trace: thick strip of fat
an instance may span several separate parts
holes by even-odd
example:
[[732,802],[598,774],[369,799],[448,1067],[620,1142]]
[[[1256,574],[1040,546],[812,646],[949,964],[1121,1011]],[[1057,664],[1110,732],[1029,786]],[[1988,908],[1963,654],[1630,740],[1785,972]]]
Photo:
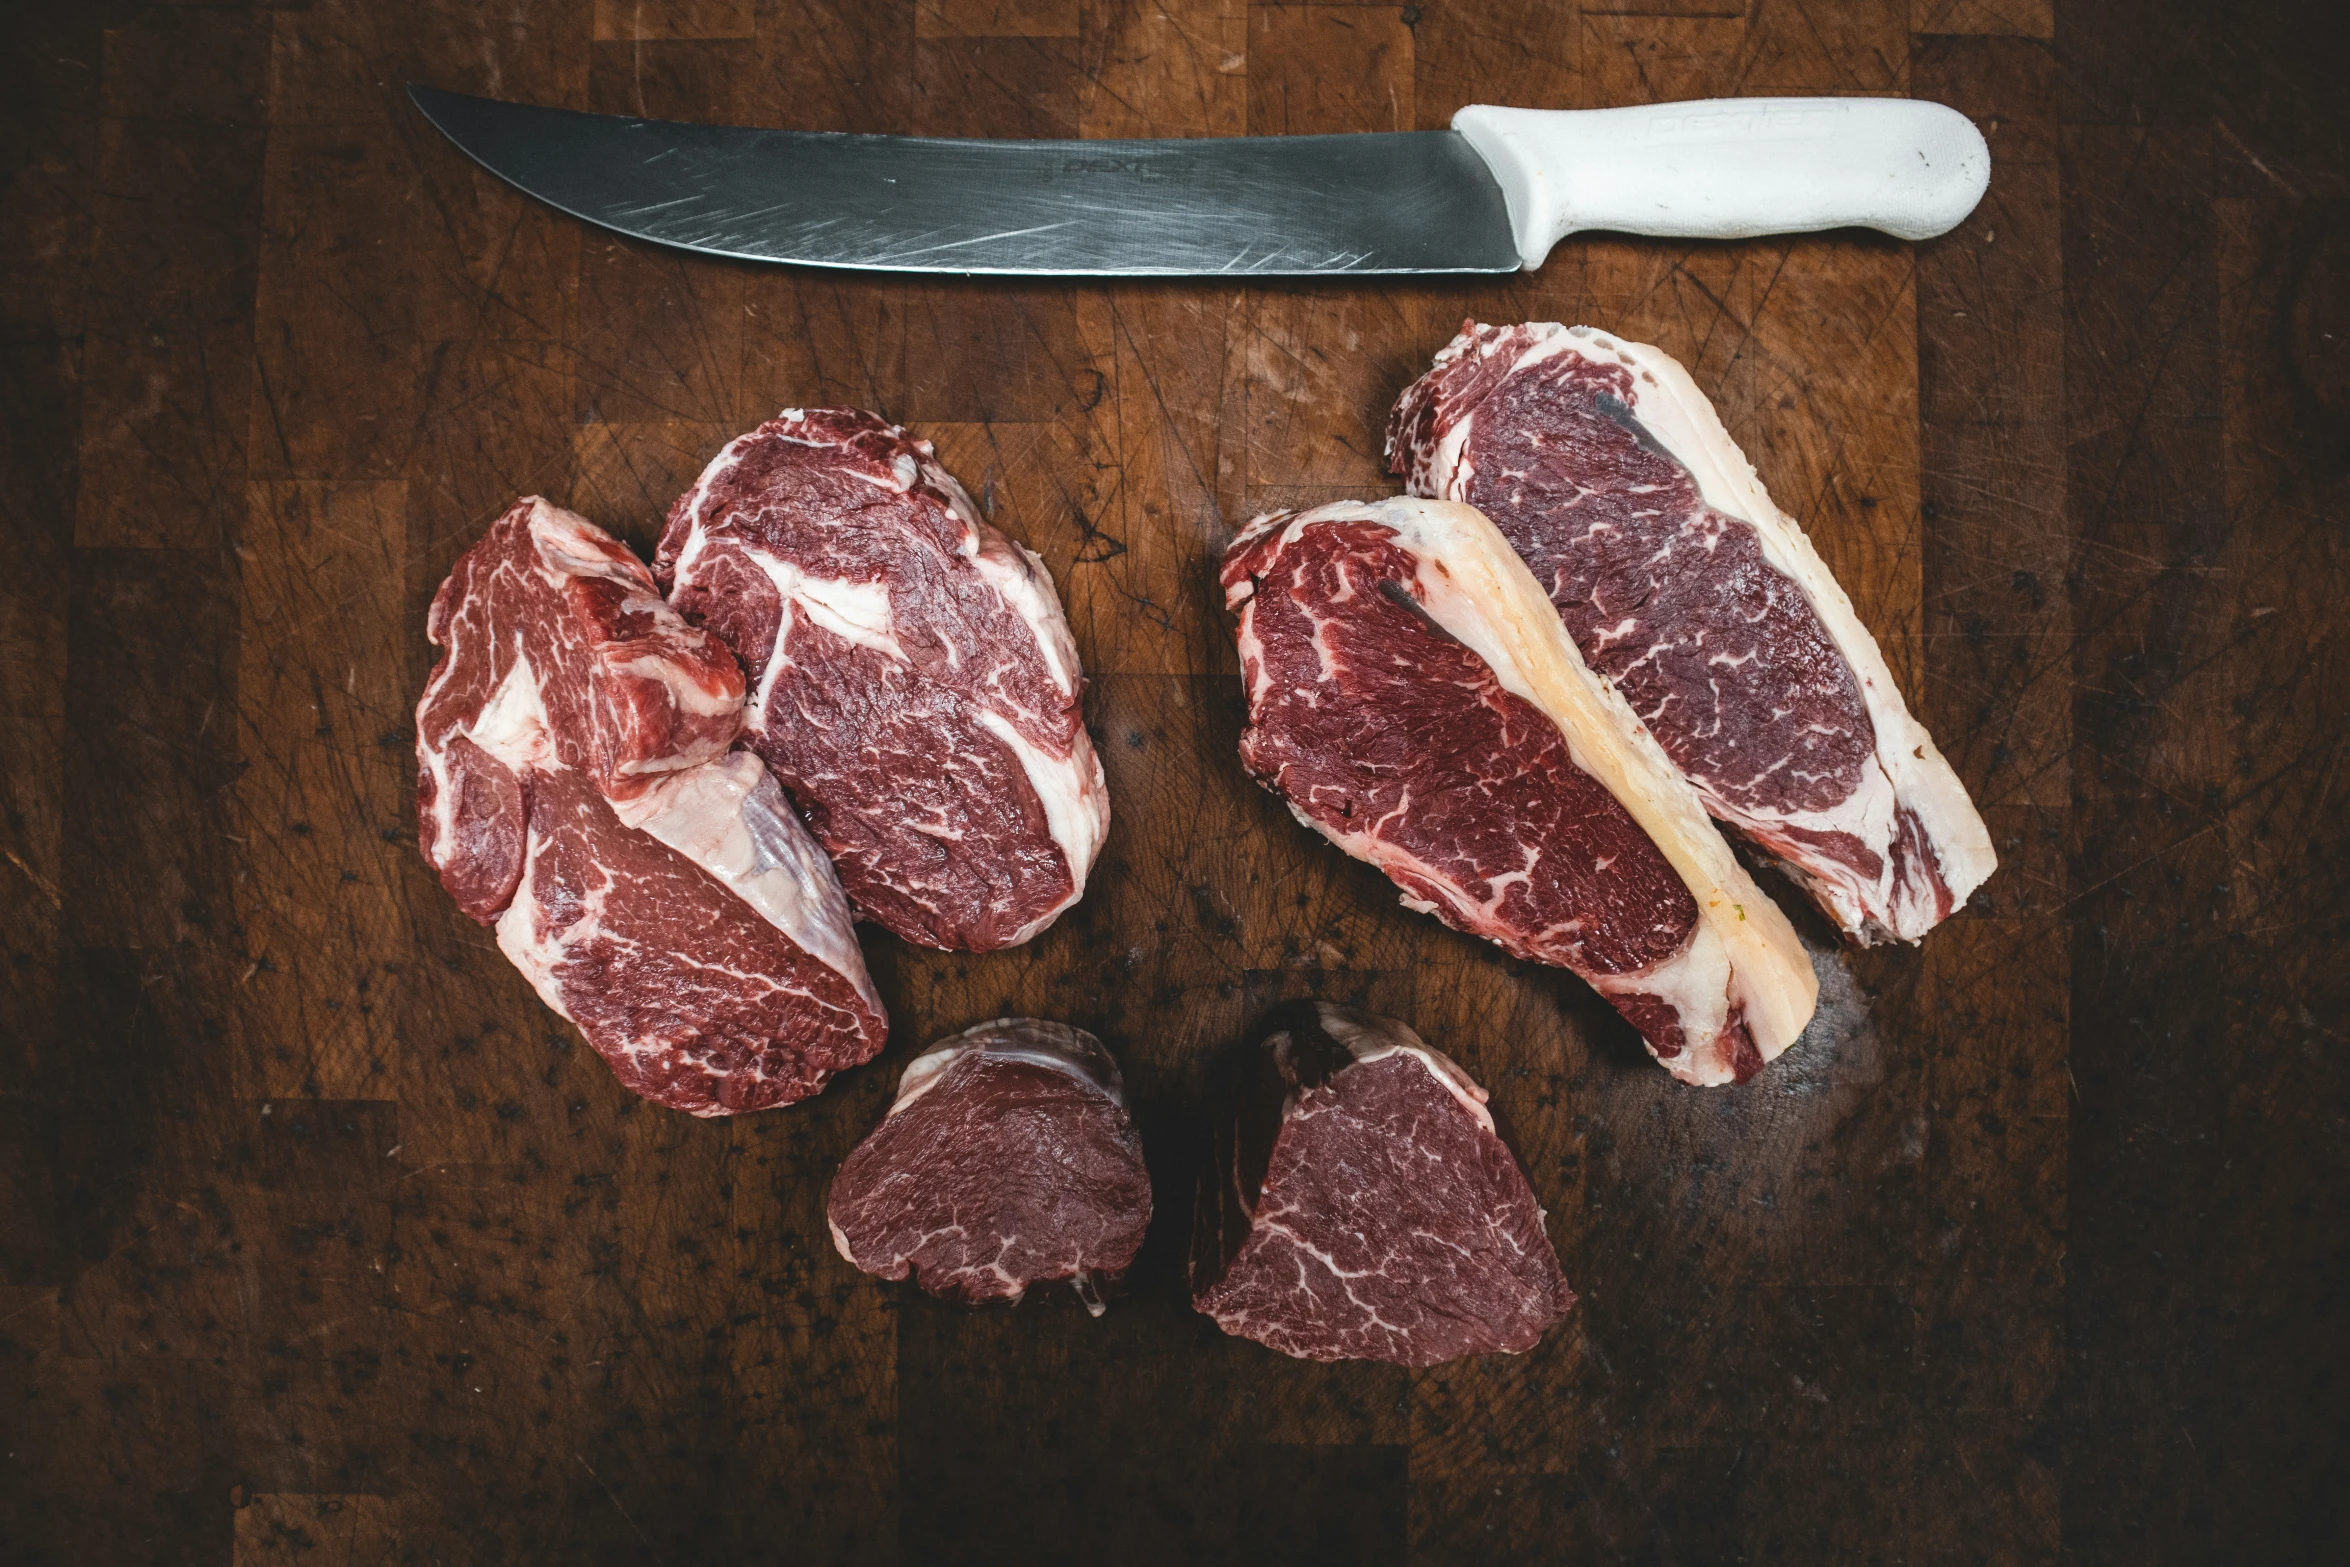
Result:
[[1322,1029],[1348,1050],[1358,1064],[1368,1064],[1399,1053],[1414,1058],[1446,1092],[1450,1093],[1486,1133],[1498,1133],[1488,1103],[1490,1094],[1448,1055],[1429,1046],[1416,1032],[1397,1021],[1318,1003],[1317,1011]]
[[854,936],[853,916],[829,861],[755,754],[737,751],[665,779],[638,799],[613,804],[622,823],[648,834],[713,876],[786,937],[850,981],[875,1012],[883,1010]]
[[[1399,497],[1358,509],[1390,529],[1419,560],[1418,587],[1430,618],[1481,656],[1504,687],[1545,713],[1560,729],[1574,763],[1613,793],[1673,866],[1697,901],[1701,933],[1717,943],[1728,964],[1728,998],[1743,1007],[1761,1057],[1772,1060],[1797,1039],[1817,1004],[1817,978],[1786,916],[1755,886],[1707,815],[1701,802],[1621,696],[1588,669],[1541,585],[1494,525],[1472,506]],[[1711,1062],[1691,1064],[1702,1082],[1731,1080]]]
[[1068,1025],[1025,1017],[1007,1017],[989,1021],[935,1042],[908,1062],[887,1115],[895,1115],[929,1092],[956,1062],[975,1051],[998,1060],[1017,1061],[1064,1073],[1087,1084],[1123,1107],[1127,1103],[1122,1078],[1115,1061],[1097,1039]]

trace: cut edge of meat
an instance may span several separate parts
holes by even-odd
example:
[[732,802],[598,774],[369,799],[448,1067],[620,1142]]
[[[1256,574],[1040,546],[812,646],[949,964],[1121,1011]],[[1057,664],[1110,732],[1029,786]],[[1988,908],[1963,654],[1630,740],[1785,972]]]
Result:
[[[1473,474],[1464,452],[1473,428],[1473,405],[1428,439],[1430,425],[1442,424],[1440,374],[1516,333],[1526,344],[1493,382],[1571,350],[1610,356],[1652,380],[1656,396],[1641,398],[1640,423],[1693,478],[1706,505],[1755,529],[1765,560],[1797,586],[1854,672],[1875,731],[1878,832],[1871,834],[1887,859],[1891,894],[1872,910],[1852,874],[1838,875],[1834,863],[1801,858],[1804,822],[1790,836],[1725,808],[1724,819],[1759,838],[1783,870],[1859,946],[1897,939],[1913,944],[1958,907],[1995,871],[1998,857],[1969,793],[1904,700],[1879,645],[1799,524],[1772,501],[1756,470],[1686,368],[1659,347],[1618,338],[1597,328],[1541,322],[1495,329],[1470,320],[1398,402],[1385,439],[1389,465],[1414,492],[1464,500]],[[1921,837],[1933,864],[1921,874],[1904,874]]]
[[[843,444],[839,438],[801,433],[828,422],[860,426],[859,435],[888,438],[901,448],[892,461],[893,476],[903,492],[925,489],[966,530],[960,553],[1030,631],[1049,674],[1074,707],[1087,683],[1052,573],[1040,556],[987,521],[964,487],[937,459],[932,443],[867,410],[792,407],[728,442],[672,507],[656,557],[656,572],[671,593],[693,586],[693,566],[714,535],[702,513],[712,489],[756,440],[777,439],[819,448]],[[1037,936],[1082,899],[1108,833],[1110,813],[1106,776],[1080,716],[1066,762],[1042,752],[1000,715],[987,710],[977,721],[1012,754],[1044,814],[1047,832],[1059,851],[1072,886],[1064,901],[1030,919],[995,946],[1018,947]],[[735,546],[765,574],[786,606],[804,606],[812,620],[855,642],[879,647],[888,634],[860,622],[855,612],[860,583],[818,583],[744,540]],[[775,681],[789,659],[780,633],[763,669],[752,671],[746,712],[760,724]],[[902,928],[896,933],[919,944],[940,945]]]
[[[1707,815],[1693,790],[1615,689],[1591,673],[1531,571],[1482,512],[1457,502],[1400,497],[1374,502],[1337,502],[1300,513],[1270,513],[1255,519],[1233,540],[1228,561],[1273,529],[1305,529],[1319,522],[1366,519],[1388,528],[1419,561],[1418,583],[1429,618],[1485,661],[1504,689],[1532,705],[1558,727],[1572,761],[1617,799],[1675,869],[1697,904],[1698,926],[1686,951],[1663,966],[1676,968],[1679,983],[1660,990],[1657,971],[1587,978],[1604,993],[1656,994],[1677,1008],[1688,1045],[1672,1055],[1660,1051],[1644,1027],[1643,1042],[1676,1078],[1702,1087],[1744,1082],[1796,1041],[1816,1006],[1817,978],[1785,914],[1755,886]],[[1300,820],[1357,857],[1377,862],[1293,807]],[[1254,590],[1246,578],[1228,585],[1227,607],[1237,611]]]

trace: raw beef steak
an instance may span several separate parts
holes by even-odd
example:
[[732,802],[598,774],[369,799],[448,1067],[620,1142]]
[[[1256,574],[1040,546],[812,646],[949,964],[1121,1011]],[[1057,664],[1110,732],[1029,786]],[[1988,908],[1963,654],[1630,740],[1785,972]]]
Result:
[[1267,515],[1251,523],[1226,551],[1222,582],[1235,612],[1250,722],[1240,741],[1244,765],[1306,824],[1390,876],[1409,905],[1529,960],[1573,969],[1603,993],[1675,1075],[1701,1085],[1746,1080],[1795,1040],[1812,1012],[1817,981],[1783,914],[1756,890],[1683,782],[1620,700],[1584,668],[1540,588],[1492,526],[1469,506],[1399,498]]
[[1535,324],[1498,328],[1469,323],[1398,403],[1387,432],[1387,460],[1415,494],[1467,502],[1486,512],[1534,571],[1588,663],[1622,692],[1714,814],[1772,853],[1854,941],[1915,940],[1960,905],[1996,866],[1988,835],[1964,789],[1906,706],[1877,645],[1797,524],[1778,509],[1686,370],[1660,350],[1583,327]]
[[914,942],[947,949],[988,950],[1022,944],[1078,900],[1108,826],[1107,789],[1080,714],[1081,670],[1050,576],[1037,558],[984,522],[962,487],[934,461],[931,446],[868,412],[795,408],[727,445],[672,510],[655,565],[679,609],[731,645],[752,675],[747,742],[767,761],[830,853],[857,913]]
[[[575,514],[532,496],[513,504],[457,562],[432,601],[427,635],[449,653],[434,670],[418,710],[420,757],[434,800],[425,818],[427,859],[444,867],[465,839],[482,832],[501,843],[519,841],[511,788],[500,786],[485,794],[451,787],[450,757],[480,765],[477,753],[547,767],[577,768],[610,799],[628,798],[662,776],[725,753],[741,731],[745,680],[727,647],[687,624],[664,604],[646,568],[623,544]],[[476,805],[492,808],[487,821],[473,815]],[[483,893],[499,907],[503,893]]]
[[836,1073],[869,1059],[886,1042],[886,1018],[857,948],[847,904],[823,856],[756,757],[739,752],[675,776],[617,810],[574,771],[531,776],[526,868],[515,896],[496,922],[497,942],[548,1005],[574,1023],[629,1089],[659,1104],[705,1116],[765,1109],[813,1096]]
[[887,1024],[855,943],[848,906],[820,852],[756,757],[724,749],[740,728],[741,676],[730,654],[662,603],[643,564],[587,521],[534,498],[516,503],[458,563],[434,599],[428,635],[445,650],[418,708],[420,846],[466,914],[486,924],[548,1005],[577,1025],[628,1088],[658,1103],[704,1116],[764,1108],[816,1093],[830,1073],[866,1060],[883,1044]]
[[1316,1003],[1296,1008],[1266,1043],[1236,1113],[1220,1130],[1195,1213],[1190,1279],[1196,1307],[1224,1329],[1294,1357],[1320,1361],[1361,1358],[1424,1367],[1474,1354],[1524,1352],[1574,1304],[1534,1195],[1486,1106],[1487,1092],[1401,1023]]
[[1094,1036],[1058,1023],[1008,1017],[933,1044],[908,1066],[886,1119],[851,1153],[829,1193],[828,1216],[836,1248],[857,1268],[884,1278],[913,1280],[933,1296],[968,1304],[1020,1300],[1031,1283],[1070,1279],[1093,1314],[1102,1312],[1101,1290],[1122,1277],[1142,1243],[1152,1209],[1150,1183],[1115,1061]]

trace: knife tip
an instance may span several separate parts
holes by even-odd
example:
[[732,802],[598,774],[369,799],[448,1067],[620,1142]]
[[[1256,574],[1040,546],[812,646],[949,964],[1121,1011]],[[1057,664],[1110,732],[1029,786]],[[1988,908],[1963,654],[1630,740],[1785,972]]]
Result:
[[436,106],[446,106],[467,96],[426,84],[414,82],[403,83],[406,94],[414,105],[429,116],[433,116]]

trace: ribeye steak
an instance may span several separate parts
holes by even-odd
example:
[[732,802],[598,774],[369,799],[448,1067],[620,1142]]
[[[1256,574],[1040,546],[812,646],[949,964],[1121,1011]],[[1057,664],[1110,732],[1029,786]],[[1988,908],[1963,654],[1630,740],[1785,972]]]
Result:
[[1078,899],[1108,825],[1107,789],[1079,710],[1083,676],[1050,576],[1037,558],[992,527],[924,443],[869,412],[794,408],[727,445],[672,510],[655,564],[678,609],[732,646],[751,674],[747,740],[777,775],[829,852],[857,913],[916,943],[984,951],[1023,943]]
[[814,1094],[831,1073],[867,1059],[883,1044],[887,1024],[854,939],[849,908],[823,856],[755,756],[725,750],[739,730],[743,680],[731,653],[668,608],[641,562],[591,523],[534,497],[515,503],[457,563],[434,599],[428,633],[445,651],[418,707],[420,847],[464,912],[496,929],[499,944],[552,1008],[575,1024],[628,1088],[658,1103],[706,1116],[764,1108]]
[[1387,432],[1388,462],[1416,494],[1467,502],[1484,511],[1531,566],[1590,666],[1616,685],[1717,816],[1772,853],[1854,941],[1916,940],[1959,905],[1996,865],[1988,835],[1964,789],[1906,706],[1876,643],[1798,525],[1778,509],[1688,373],[1663,351],[1587,328],[1541,323],[1500,328],[1469,323],[1398,403]]
[[1070,1279],[1093,1314],[1139,1250],[1152,1210],[1150,1182],[1114,1059],[1093,1035],[1057,1023],[1009,1017],[939,1041],[909,1064],[886,1119],[851,1153],[828,1195],[828,1216],[836,1247],[855,1267],[884,1278],[913,1280],[934,1296],[967,1304],[1019,1300],[1032,1283]]
[[1427,1367],[1471,1354],[1524,1352],[1574,1304],[1534,1194],[1486,1106],[1487,1094],[1457,1065],[1400,1023],[1325,1005],[1294,1007],[1256,1061],[1236,1113],[1220,1127],[1195,1213],[1191,1270],[1194,1304],[1226,1331],[1310,1360],[1367,1359]]
[[1798,1037],[1817,997],[1813,971],[1781,912],[1753,886],[1691,792],[1617,696],[1585,669],[1543,592],[1492,525],[1469,506],[1399,498],[1259,517],[1229,546],[1222,571],[1228,606],[1235,610],[1250,723],[1240,742],[1245,766],[1307,825],[1391,876],[1406,903],[1526,959],[1574,969],[1608,997],[1676,1076],[1705,1085],[1745,1080]]

